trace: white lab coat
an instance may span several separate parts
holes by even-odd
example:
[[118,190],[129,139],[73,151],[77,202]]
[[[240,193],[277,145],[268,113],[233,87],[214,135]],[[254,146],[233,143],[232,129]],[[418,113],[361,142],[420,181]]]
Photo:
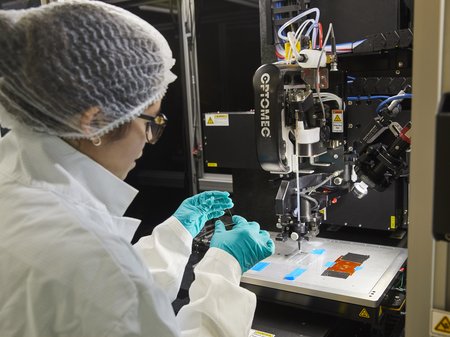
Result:
[[142,238],[134,247],[129,243],[140,221],[122,216],[138,192],[99,165],[58,138],[20,129],[9,133],[0,142],[0,336],[35,337],[62,336],[66,337],[177,336],[222,336],[239,337],[248,335],[256,304],[255,295],[239,286],[241,271],[239,264],[231,255],[219,249],[211,248],[195,269],[195,280],[190,289],[190,302],[175,316],[171,303],[176,297],[186,263],[191,252],[192,237],[173,216],[155,228],[152,235]]

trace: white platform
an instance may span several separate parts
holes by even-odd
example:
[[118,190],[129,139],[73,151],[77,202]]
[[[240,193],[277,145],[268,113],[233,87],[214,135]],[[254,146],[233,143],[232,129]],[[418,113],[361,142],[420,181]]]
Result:
[[[319,238],[315,238],[310,241],[303,241],[299,252],[297,243],[291,240],[283,243],[276,240],[276,253],[263,261],[267,266],[259,271],[249,270],[242,276],[242,283],[256,285],[291,292],[376,308],[381,301],[383,295],[391,284],[394,278],[407,259],[407,249],[401,248]],[[340,257],[349,253],[367,255],[368,259],[363,262],[352,275],[345,278],[340,278],[329,276],[322,276],[322,273]],[[301,274],[293,280],[286,280],[285,276],[298,269]],[[271,233],[272,237],[277,234]]]

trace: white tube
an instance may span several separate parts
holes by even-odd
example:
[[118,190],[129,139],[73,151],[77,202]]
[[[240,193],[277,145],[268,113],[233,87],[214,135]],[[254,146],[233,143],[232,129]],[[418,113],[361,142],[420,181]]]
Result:
[[309,19],[305,21],[300,25],[300,26],[295,33],[295,36],[297,40],[300,38],[301,38],[303,31],[309,23],[313,23],[312,24],[305,35],[308,35],[308,32],[310,32],[312,27],[314,26],[314,19]]
[[299,145],[296,141],[296,156],[297,164],[296,179],[297,197],[297,208],[298,212],[297,214],[297,218],[299,225],[301,222],[301,213],[300,194],[299,176],[298,161]]
[[[296,57],[296,61],[298,61],[299,57],[298,51],[296,50],[296,46],[297,42],[301,41],[301,37],[304,30],[307,26],[310,23],[314,24],[314,19],[308,19],[301,24],[297,30],[294,35],[294,40],[291,39],[292,32],[288,32],[287,35],[289,42],[291,46],[290,51],[285,59],[287,64],[290,64],[292,57],[292,53]],[[293,46],[295,46],[295,51],[293,50]]]
[[278,37],[284,41],[288,41],[287,37],[286,37],[281,34],[284,30],[287,27],[293,23],[310,14],[314,12],[316,12],[316,16],[315,20],[314,20],[316,24],[318,23],[320,16],[320,10],[317,8],[312,8],[300,14],[289,20],[280,27],[278,31]]

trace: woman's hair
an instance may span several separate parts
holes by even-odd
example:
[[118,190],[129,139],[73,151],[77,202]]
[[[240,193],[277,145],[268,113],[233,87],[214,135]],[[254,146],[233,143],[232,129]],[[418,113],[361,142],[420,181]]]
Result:
[[[138,116],[150,105],[159,100],[165,95],[168,84],[177,78],[169,71],[174,62],[171,51],[164,37],[151,25],[125,10],[97,1],[78,0],[52,3],[41,7],[18,11],[0,11],[0,123],[5,126],[25,125],[33,130],[67,138],[89,138],[103,135]],[[94,118],[87,134],[81,127],[80,118],[83,112],[96,106],[101,110]]]

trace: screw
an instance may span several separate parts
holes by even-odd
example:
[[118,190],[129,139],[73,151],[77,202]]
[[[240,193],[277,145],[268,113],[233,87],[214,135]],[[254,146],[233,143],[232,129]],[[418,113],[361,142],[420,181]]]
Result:
[[401,68],[404,66],[404,63],[401,61],[398,62],[398,67]]
[[339,177],[335,177],[333,181],[335,185],[339,185],[338,186],[342,184],[343,180],[343,179]]
[[396,70],[395,73],[397,75],[399,75],[401,73],[400,70]]
[[348,128],[353,128],[353,124],[351,123],[349,123],[348,126]]
[[333,157],[334,159],[338,159],[339,158],[338,154],[334,154]]
[[352,101],[348,101],[347,103],[349,106],[353,104],[353,102]]
[[349,147],[348,149],[349,151],[353,151],[353,147]]

